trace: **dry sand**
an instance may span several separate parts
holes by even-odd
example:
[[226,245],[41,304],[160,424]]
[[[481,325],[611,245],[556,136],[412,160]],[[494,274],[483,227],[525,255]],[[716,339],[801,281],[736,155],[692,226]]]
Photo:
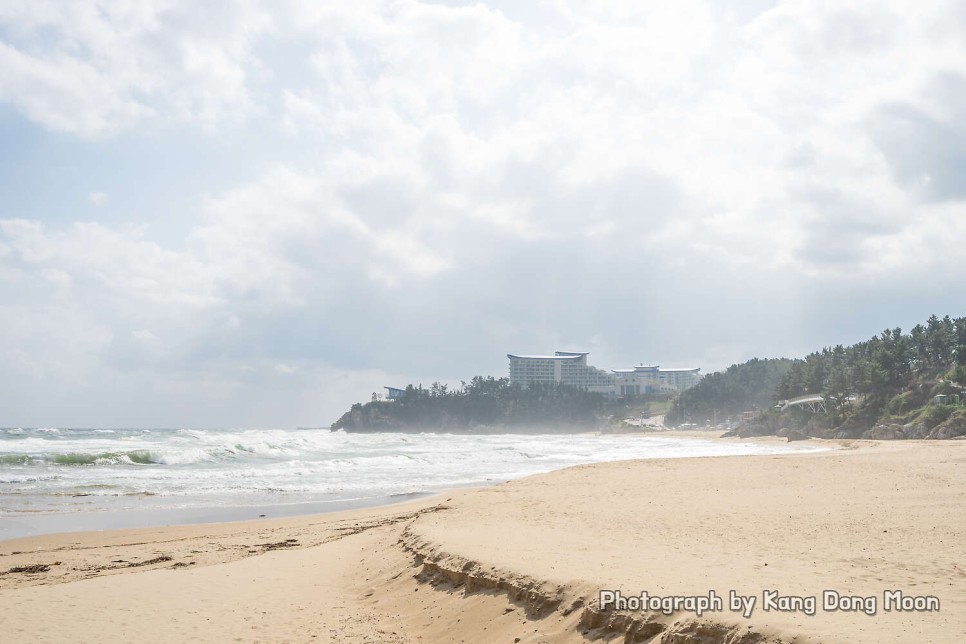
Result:
[[[790,455],[633,461],[576,467],[488,488],[459,491],[406,504],[337,514],[254,522],[47,536],[0,542],[0,642],[292,641],[369,642],[582,642],[588,641],[713,642],[966,642],[966,441],[851,442],[833,451]],[[601,611],[596,603],[600,589],[620,589],[627,595],[706,595],[711,588],[727,599],[729,589],[758,598],[750,619],[726,609],[699,618],[685,609],[668,616],[637,611]],[[940,598],[939,612],[883,612],[882,593],[889,589]],[[822,590],[878,598],[877,615],[821,610]],[[761,610],[763,590],[818,598],[817,615]]]

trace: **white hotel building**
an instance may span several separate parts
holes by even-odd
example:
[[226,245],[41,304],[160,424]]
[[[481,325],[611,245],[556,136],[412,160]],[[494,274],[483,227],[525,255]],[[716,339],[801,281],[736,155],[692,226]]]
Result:
[[553,355],[527,355],[507,354],[509,361],[509,375],[511,384],[526,386],[536,382],[565,384],[616,397],[649,393],[668,393],[686,390],[701,380],[700,368],[684,368],[668,369],[657,366],[639,366],[628,369],[616,369],[609,372],[587,365],[587,352],[566,352],[558,351]]

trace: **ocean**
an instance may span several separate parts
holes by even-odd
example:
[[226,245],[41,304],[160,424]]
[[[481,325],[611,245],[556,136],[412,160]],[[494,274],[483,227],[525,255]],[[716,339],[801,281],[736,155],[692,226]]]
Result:
[[540,434],[348,433],[317,429],[110,429],[0,428],[0,539],[54,532],[248,519],[312,513],[382,504],[461,486],[486,485],[579,464],[627,459],[766,454],[815,449],[807,446],[724,442],[622,434]]

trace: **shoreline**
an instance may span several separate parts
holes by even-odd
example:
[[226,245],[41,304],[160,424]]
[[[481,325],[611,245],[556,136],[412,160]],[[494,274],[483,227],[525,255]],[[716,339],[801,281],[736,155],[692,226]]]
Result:
[[0,513],[0,543],[11,540],[58,534],[101,532],[147,528],[162,528],[197,525],[209,525],[269,520],[288,517],[321,516],[333,513],[390,506],[419,498],[435,496],[441,493],[429,491],[350,499],[339,498],[327,501],[318,501],[238,506],[203,506],[180,508],[74,511],[54,513]]
[[[32,640],[80,639],[164,641],[173,639],[295,641],[452,641],[580,642],[633,636],[650,643],[672,635],[675,641],[867,642],[908,641],[956,641],[966,636],[966,573],[957,558],[966,530],[960,504],[966,495],[966,450],[960,442],[814,441],[841,449],[777,455],[637,460],[576,466],[484,488],[466,488],[399,504],[336,513],[244,522],[52,535],[0,542],[0,610],[11,634],[29,634]],[[665,596],[739,593],[759,596],[767,587],[795,596],[819,595],[827,587],[849,595],[880,596],[885,588],[939,597],[941,610],[933,613],[819,611],[814,615],[758,609],[749,619],[726,611],[718,613],[603,611],[596,604],[600,589]],[[10,572],[35,565],[38,572]]]
[[[183,504],[174,504],[169,497],[151,495],[141,496],[134,506],[127,500],[128,507],[112,507],[112,497],[77,494],[81,499],[75,504],[59,511],[39,510],[0,510],[0,541],[25,537],[68,532],[97,532],[109,530],[230,522],[291,516],[305,516],[393,504],[411,498],[439,494],[451,489],[487,487],[541,472],[520,472],[508,478],[501,476],[485,476],[471,482],[447,482],[416,491],[353,497],[340,494],[313,499],[295,500],[281,495],[273,502],[263,495],[252,500],[238,499],[239,503],[219,504],[203,504],[189,497]],[[621,434],[617,437],[599,432],[583,432],[580,437],[595,436],[610,440],[617,438],[627,448],[640,438],[655,441],[669,439],[683,446],[690,440],[699,439],[706,445],[735,441],[717,441],[714,432],[678,432]],[[643,457],[639,451],[631,451],[625,460]],[[803,447],[780,444],[781,448],[794,450]],[[40,506],[48,499],[42,495],[38,497]],[[93,498],[96,505],[87,506],[89,497]],[[743,441],[765,445],[767,441]],[[680,453],[678,457],[701,457]],[[64,497],[67,504],[71,499]]]

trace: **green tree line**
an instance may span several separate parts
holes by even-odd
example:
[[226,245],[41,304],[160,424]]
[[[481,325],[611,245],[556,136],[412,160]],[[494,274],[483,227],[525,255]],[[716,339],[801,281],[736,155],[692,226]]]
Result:
[[[942,380],[966,385],[966,317],[953,318],[931,315],[925,324],[917,324],[907,335],[899,328],[887,329],[867,340],[848,346],[838,345],[810,353],[804,359],[752,360],[707,376],[696,386],[682,393],[674,402],[666,417],[666,424],[673,425],[688,422],[704,423],[716,412],[719,418],[755,408],[766,409],[781,401],[809,394],[818,394],[825,397],[835,423],[860,416],[868,426],[883,414],[900,411],[903,404],[922,405],[932,388],[917,386]],[[900,395],[914,390],[920,393],[900,399]]]
[[794,364],[776,390],[776,400],[787,399],[806,394],[822,394],[832,403],[834,415],[841,417],[851,410],[854,401],[861,401],[863,414],[871,417],[878,416],[892,398],[916,382],[933,381],[943,378],[966,385],[966,317],[954,318],[931,315],[925,325],[919,323],[907,335],[899,328],[887,329],[867,340],[847,347],[840,345],[814,352]]
[[773,405],[774,392],[791,368],[800,361],[785,359],[760,359],[756,358],[744,363],[732,365],[722,372],[711,373],[700,380],[697,385],[681,393],[672,403],[665,417],[665,425],[675,426],[685,423],[696,423],[702,425],[707,421],[722,420],[749,410],[766,408]]
[[408,385],[401,397],[393,401],[375,400],[365,404],[356,403],[331,428],[360,431],[391,430],[459,430],[477,427],[542,428],[550,427],[587,429],[596,425],[599,413],[605,402],[603,395],[556,383],[536,383],[526,387],[510,383],[509,379],[477,376],[453,390],[438,382],[427,387]]

